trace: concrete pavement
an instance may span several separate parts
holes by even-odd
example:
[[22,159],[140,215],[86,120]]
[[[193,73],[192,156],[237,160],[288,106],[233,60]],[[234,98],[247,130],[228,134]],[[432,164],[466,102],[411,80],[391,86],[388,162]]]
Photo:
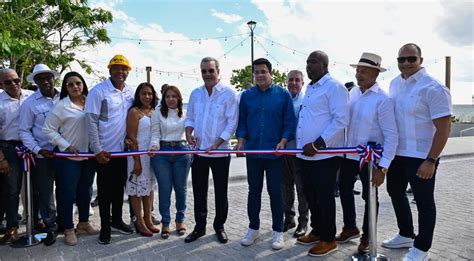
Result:
[[[58,242],[50,247],[40,245],[22,249],[15,249],[8,246],[0,246],[0,260],[23,260],[28,259],[47,260],[88,260],[93,259],[118,260],[242,260],[261,259],[265,260],[304,259],[309,260],[316,259],[307,256],[308,246],[296,245],[291,230],[285,234],[285,248],[279,251],[271,251],[271,216],[268,197],[265,188],[262,195],[261,226],[261,237],[254,245],[247,247],[240,246],[239,241],[246,231],[248,224],[246,205],[248,188],[245,179],[245,158],[233,158],[231,165],[232,181],[229,187],[229,213],[226,228],[230,242],[224,245],[218,243],[212,229],[212,218],[214,214],[214,195],[212,186],[209,191],[209,209],[207,235],[193,243],[185,244],[183,238],[173,233],[168,240],[163,240],[158,234],[151,238],[144,238],[136,234],[128,236],[113,234],[112,244],[105,246],[97,244],[97,236],[78,235],[78,243],[74,248],[64,244],[62,235],[58,237]],[[430,251],[432,260],[467,260],[474,259],[474,247],[472,243],[472,232],[474,228],[473,214],[473,192],[472,169],[474,169],[474,138],[465,137],[461,138],[450,138],[445,151],[445,159],[441,161],[437,174],[436,197],[438,213],[433,246]],[[390,200],[384,185],[380,190],[380,209],[378,229],[378,243],[398,232],[396,222]],[[357,251],[358,239],[339,246],[339,250],[319,260],[348,260]],[[188,197],[187,222],[190,232],[194,224],[192,187],[188,186]],[[390,250],[379,247],[378,252],[386,255],[395,260],[400,260],[407,250]],[[362,225],[363,201],[360,196],[355,198],[358,216],[358,225]],[[336,198],[338,233],[342,225],[342,213],[340,203]],[[98,209],[94,207],[95,214],[90,218],[95,227],[99,227]],[[417,229],[417,216],[416,206],[412,203],[413,218]],[[128,204],[124,204],[124,220],[129,223],[128,212]],[[360,191],[360,182],[355,184]]]

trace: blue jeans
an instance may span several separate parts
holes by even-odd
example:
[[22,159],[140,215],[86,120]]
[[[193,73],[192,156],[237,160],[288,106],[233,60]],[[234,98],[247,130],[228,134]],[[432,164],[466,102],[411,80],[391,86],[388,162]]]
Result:
[[[436,220],[436,206],[434,198],[435,181],[436,173],[439,161],[436,162],[435,171],[432,178],[427,180],[422,179],[415,175],[420,165],[426,160],[417,158],[396,156],[390,166],[387,175],[387,191],[391,198],[397,220],[400,236],[415,238],[414,247],[426,252],[431,248]],[[412,189],[414,198],[416,202],[418,213],[418,235],[415,236],[411,209],[406,193],[408,182]]]
[[[151,164],[157,180],[158,186],[159,206],[159,210],[162,217],[162,222],[164,226],[169,226],[171,219],[170,213],[171,193],[174,188],[176,200],[176,222],[183,223],[185,218],[187,186],[187,182],[191,161],[191,154],[185,154],[183,155],[157,155],[151,158]],[[160,150],[185,150],[189,148],[186,146],[162,146]]]
[[249,228],[256,230],[258,230],[260,226],[260,220],[259,215],[261,208],[261,196],[263,185],[264,172],[266,174],[267,191],[270,197],[270,203],[272,215],[272,230],[278,232],[283,232],[283,203],[281,187],[282,181],[283,158],[282,157],[274,159],[256,158],[246,157],[247,172],[247,176],[249,188],[248,201],[247,207],[249,219],[250,221]]
[[64,158],[56,158],[55,161],[56,179],[58,183],[58,200],[57,204],[58,212],[59,223],[63,225],[65,229],[71,229],[74,227],[73,220],[73,204],[76,203],[79,211],[79,222],[88,222],[89,218],[89,206],[92,195],[92,186],[95,174],[95,159],[91,159],[80,161],[75,161]]
[[55,212],[53,202],[54,173],[54,159],[44,158],[35,158],[35,164],[32,168],[31,173],[31,177],[33,189],[33,218],[35,219],[35,223],[37,223],[38,213],[39,212],[48,231],[54,230],[55,225],[56,221]]
[[[2,195],[5,207],[5,211],[7,222],[7,228],[19,228],[18,219],[19,197],[21,192],[23,172],[22,169],[22,159],[17,156],[14,145],[7,142],[1,141],[1,148],[5,157],[8,162],[11,169],[2,181],[4,183],[0,185],[4,190],[4,195]],[[4,175],[3,173],[0,175]]]

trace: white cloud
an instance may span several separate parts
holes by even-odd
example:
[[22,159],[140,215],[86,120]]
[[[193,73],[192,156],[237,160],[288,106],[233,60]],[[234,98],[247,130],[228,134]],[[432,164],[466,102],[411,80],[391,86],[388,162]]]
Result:
[[217,27],[216,30],[216,31],[220,33],[224,31],[223,30],[221,27]]
[[228,14],[221,12],[216,11],[218,10],[212,9],[211,10],[212,16],[216,17],[220,19],[224,22],[229,24],[231,23],[235,23],[241,21],[243,18],[240,16],[236,14]]

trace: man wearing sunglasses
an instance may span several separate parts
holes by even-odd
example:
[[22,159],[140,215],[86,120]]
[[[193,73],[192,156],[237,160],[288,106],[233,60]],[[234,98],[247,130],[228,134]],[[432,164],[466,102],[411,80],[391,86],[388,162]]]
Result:
[[21,88],[21,82],[15,70],[11,69],[0,69],[0,86],[5,91],[0,93],[0,191],[1,199],[6,212],[7,224],[7,231],[2,239],[0,239],[0,244],[7,244],[16,239],[19,225],[18,222],[18,214],[19,200],[22,184],[22,159],[16,154],[15,147],[21,144],[19,134],[19,124],[20,106],[33,92]]
[[[238,112],[238,103],[236,93],[234,89],[221,83],[219,77],[219,62],[213,57],[204,57],[200,63],[202,77],[204,84],[193,91],[190,97],[186,115],[185,126],[186,138],[188,143],[198,149],[209,151],[219,149],[230,149],[229,140],[237,128]],[[207,202],[209,167],[212,171],[215,194],[215,204],[216,214],[213,225],[219,243],[227,243],[228,238],[224,228],[228,213],[228,183],[230,160],[230,154],[200,154],[194,156],[191,170],[194,200],[194,213],[196,224],[194,230],[185,239],[186,244],[193,241],[206,234]]]
[[[398,67],[401,73],[390,83],[390,94],[395,104],[395,116],[399,133],[399,143],[394,160],[388,169],[387,180],[387,190],[391,198],[397,219],[399,231],[393,238],[384,241],[382,246],[389,248],[400,248],[411,247],[404,260],[428,260],[428,251],[431,247],[436,219],[436,208],[434,198],[435,177],[440,155],[447,141],[451,125],[452,105],[449,90],[429,74],[422,65],[423,60],[420,47],[410,42],[401,47],[398,54]],[[409,182],[417,205],[418,213],[418,235],[415,236],[411,210],[406,194],[406,189]]]
[[23,144],[35,154],[35,164],[32,169],[33,199],[34,218],[38,217],[37,213],[39,211],[46,227],[45,231],[49,235],[42,241],[47,245],[52,245],[56,241],[54,232],[56,220],[54,212],[52,199],[54,184],[53,146],[48,140],[42,131],[45,119],[47,115],[52,109],[59,99],[59,92],[54,87],[54,81],[60,74],[43,64],[36,64],[32,73],[27,76],[28,81],[34,83],[38,86],[38,90],[27,99],[22,105],[20,109],[20,114],[19,135]]

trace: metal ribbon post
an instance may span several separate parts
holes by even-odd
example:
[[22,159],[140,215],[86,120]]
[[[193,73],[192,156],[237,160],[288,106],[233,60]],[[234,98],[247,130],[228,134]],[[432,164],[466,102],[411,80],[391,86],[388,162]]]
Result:
[[36,236],[32,233],[33,227],[33,219],[32,215],[33,213],[31,184],[30,171],[30,164],[33,163],[34,165],[34,160],[31,151],[25,147],[16,147],[18,155],[23,159],[23,170],[25,174],[24,180],[25,184],[26,196],[26,207],[25,211],[27,220],[26,227],[26,234],[20,237],[16,240],[10,243],[10,246],[16,248],[20,248],[33,246],[42,242],[35,237]]
[[374,150],[376,146],[375,142],[369,142],[367,145],[367,163],[369,179],[369,203],[369,214],[368,218],[369,232],[369,253],[364,255],[358,255],[352,256],[352,260],[368,260],[372,261],[379,260],[390,260],[389,258],[383,255],[377,253],[377,207],[376,186],[372,183],[375,157]]

